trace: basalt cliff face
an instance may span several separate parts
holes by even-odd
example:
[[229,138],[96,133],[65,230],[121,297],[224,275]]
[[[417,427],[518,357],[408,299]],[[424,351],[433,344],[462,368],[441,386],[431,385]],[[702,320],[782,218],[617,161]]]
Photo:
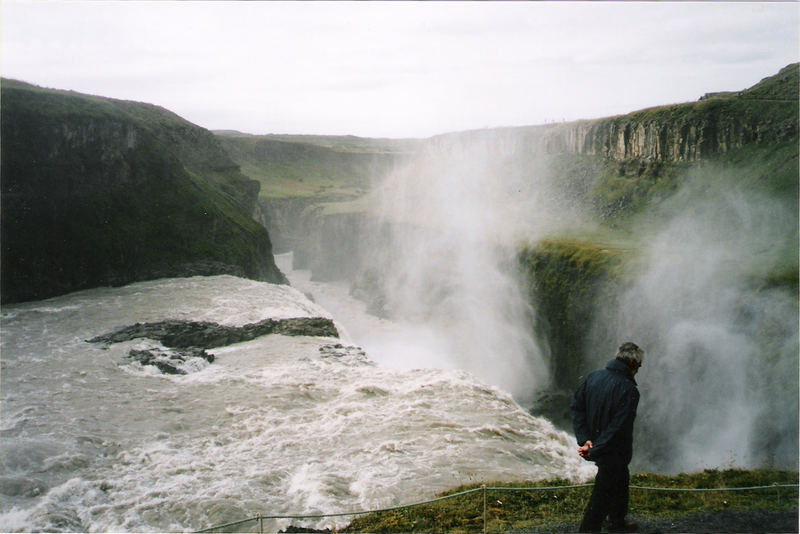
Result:
[[680,163],[696,161],[755,143],[779,143],[795,138],[799,132],[796,113],[798,100],[798,64],[792,64],[748,89],[736,92],[708,93],[695,102],[655,107],[620,116],[566,123],[449,134],[441,137],[491,135],[505,143],[510,135],[515,139],[516,149],[538,154],[568,154],[599,157],[617,162],[640,160],[647,162]]
[[[693,104],[651,109],[619,117],[588,121],[579,121],[563,125],[545,126],[539,132],[531,133],[529,141],[534,152],[548,154],[571,154],[602,157],[618,162],[636,160],[675,163],[692,162],[753,143],[785,141],[797,135],[797,122],[786,118],[778,120],[765,116],[742,112],[748,98],[745,93],[736,96],[712,97]],[[792,102],[785,99],[753,99],[750,100],[776,107]]]
[[118,285],[145,279],[202,274],[231,274],[275,282],[286,281],[274,263],[269,235],[258,219],[264,219],[257,201],[259,184],[243,175],[212,134],[157,106],[44,89],[12,80],[2,80],[2,301],[6,303],[43,298],[100,285]]

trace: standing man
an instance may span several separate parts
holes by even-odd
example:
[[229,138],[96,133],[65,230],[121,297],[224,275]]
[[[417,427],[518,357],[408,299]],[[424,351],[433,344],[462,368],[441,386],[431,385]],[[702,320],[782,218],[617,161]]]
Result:
[[640,395],[634,377],[643,362],[645,352],[634,343],[626,342],[620,346],[614,358],[604,368],[591,372],[575,392],[570,406],[579,455],[586,460],[596,462],[598,469],[593,490],[580,527],[580,532],[600,532],[603,521],[608,515],[610,522],[609,532],[635,532],[639,526],[625,520],[628,506],[629,465],[632,455],[633,427]]

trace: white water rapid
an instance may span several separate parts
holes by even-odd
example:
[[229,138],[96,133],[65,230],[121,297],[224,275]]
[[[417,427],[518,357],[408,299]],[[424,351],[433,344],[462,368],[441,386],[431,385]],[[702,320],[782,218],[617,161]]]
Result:
[[[267,335],[251,341],[209,350],[217,357],[213,363],[190,361],[187,375],[167,375],[128,359],[129,349],[154,346],[155,341],[143,339],[105,346],[85,340],[136,323],[171,319],[215,322],[233,327],[272,318],[331,316],[294,288],[222,276],[150,281],[119,288],[99,288],[42,301],[6,306],[2,310],[2,397],[0,505],[0,531],[187,531],[263,514],[332,513],[416,502],[459,483],[554,477],[582,479],[592,475],[591,466],[578,461],[571,437],[521,409],[507,392],[488,386],[462,370],[421,368],[418,361],[375,361],[343,339]],[[309,527],[342,526],[348,518],[311,520]],[[286,521],[264,525],[276,531],[290,523]],[[340,343],[345,347],[319,349]]]

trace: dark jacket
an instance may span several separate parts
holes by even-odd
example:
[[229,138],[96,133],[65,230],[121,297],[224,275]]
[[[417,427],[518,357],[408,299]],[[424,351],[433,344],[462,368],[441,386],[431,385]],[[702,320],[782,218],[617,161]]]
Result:
[[611,454],[618,455],[626,464],[630,462],[632,455],[633,425],[639,400],[639,393],[633,375],[624,362],[616,359],[611,359],[604,368],[591,372],[575,392],[570,406],[572,414],[573,426],[578,444],[582,446],[586,441],[592,441],[589,459],[596,462]]

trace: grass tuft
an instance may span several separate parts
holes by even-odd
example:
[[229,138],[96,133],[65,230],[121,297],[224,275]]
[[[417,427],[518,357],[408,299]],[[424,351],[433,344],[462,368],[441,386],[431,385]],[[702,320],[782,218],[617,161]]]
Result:
[[[737,510],[785,511],[797,509],[798,493],[796,488],[775,488],[730,492],[668,492],[639,489],[644,488],[698,489],[739,488],[798,484],[798,473],[790,471],[728,469],[676,475],[636,474],[631,477],[630,516],[641,521],[654,521],[678,518],[693,514]],[[486,532],[563,531],[566,526],[578,524],[591,492],[591,487],[575,488],[572,482],[560,479],[548,481],[486,484]],[[476,490],[468,494],[411,508],[374,513],[355,518],[345,532],[417,532],[450,533],[482,532],[484,526],[484,494],[481,483],[456,487],[438,496],[443,496]],[[531,488],[548,488],[539,492]]]

